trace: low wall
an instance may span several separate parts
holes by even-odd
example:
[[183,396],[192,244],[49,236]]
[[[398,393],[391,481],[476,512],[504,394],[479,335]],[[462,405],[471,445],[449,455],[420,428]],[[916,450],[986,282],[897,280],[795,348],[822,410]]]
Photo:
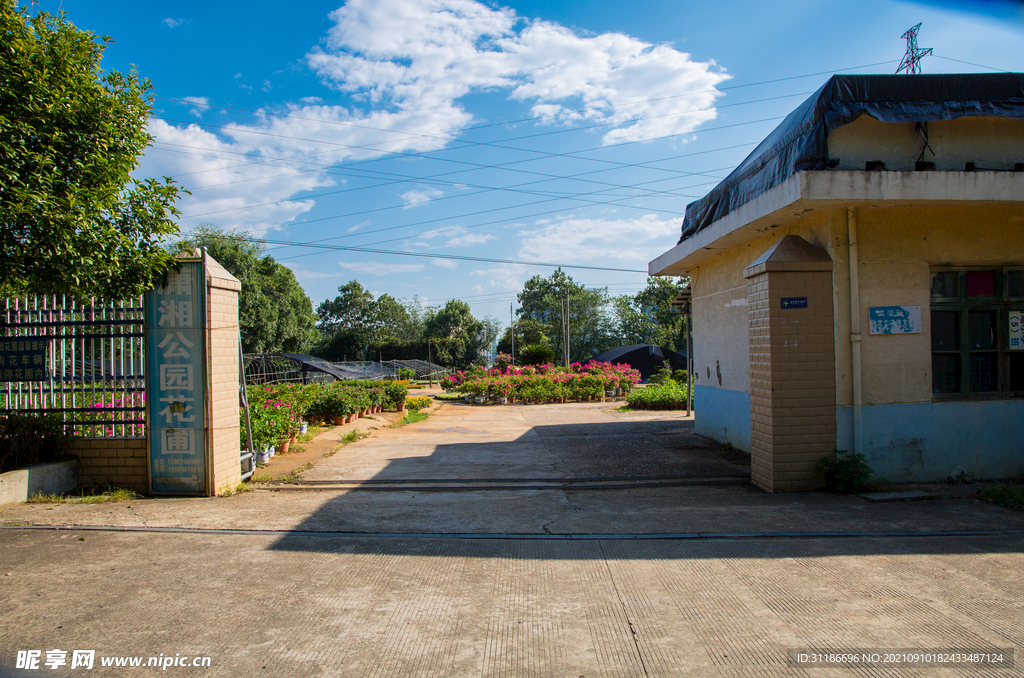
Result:
[[694,389],[694,410],[695,432],[701,435],[749,453],[751,449],[751,409],[749,393],[714,387],[696,385]]
[[[863,406],[864,455],[877,477],[895,482],[933,482],[965,476],[981,479],[1015,478],[1024,476],[1024,448],[1019,434],[1024,415],[1024,400],[993,400]],[[852,407],[837,408],[838,449],[852,452]]]
[[20,503],[39,494],[64,494],[75,489],[78,484],[78,460],[71,460],[39,465],[0,474],[0,504]]
[[104,437],[106,438],[77,438],[70,452],[79,457],[79,486],[86,488],[104,488],[114,486],[143,493],[148,492],[148,452],[145,438]]

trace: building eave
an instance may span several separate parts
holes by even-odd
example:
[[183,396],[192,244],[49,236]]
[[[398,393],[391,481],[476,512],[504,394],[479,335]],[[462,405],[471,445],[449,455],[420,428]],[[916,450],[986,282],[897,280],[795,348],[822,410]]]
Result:
[[842,207],[900,207],[1007,202],[1024,203],[1024,172],[949,172],[837,171],[800,171],[785,181],[749,201],[650,262],[649,274],[653,276],[681,276],[715,256],[765,233],[815,212]]

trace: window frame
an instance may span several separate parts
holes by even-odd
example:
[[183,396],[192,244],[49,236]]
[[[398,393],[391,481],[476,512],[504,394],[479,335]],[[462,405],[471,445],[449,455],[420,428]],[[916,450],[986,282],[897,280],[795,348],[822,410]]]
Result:
[[[1024,264],[1005,264],[985,266],[932,266],[929,270],[929,290],[930,298],[929,319],[930,335],[933,329],[933,312],[958,312],[958,350],[931,350],[932,388],[932,401],[983,400],[1000,400],[1024,397],[1024,390],[1010,391],[1010,356],[1017,354],[1024,355],[1024,350],[1010,350],[1008,344],[1008,314],[1013,311],[1024,311],[1024,296],[1010,296],[1008,275],[1012,272],[1024,272]],[[993,354],[997,356],[996,363],[996,391],[971,392],[971,355]],[[970,313],[980,311],[995,311],[994,349],[973,349],[970,345]],[[934,357],[938,355],[958,355],[960,368],[959,381],[959,391],[946,393],[935,392],[935,370]],[[993,271],[995,275],[995,296],[979,297],[972,298],[967,296],[967,273]],[[957,297],[933,296],[931,292],[935,275],[942,273],[957,273]],[[930,345],[935,340],[930,336]]]

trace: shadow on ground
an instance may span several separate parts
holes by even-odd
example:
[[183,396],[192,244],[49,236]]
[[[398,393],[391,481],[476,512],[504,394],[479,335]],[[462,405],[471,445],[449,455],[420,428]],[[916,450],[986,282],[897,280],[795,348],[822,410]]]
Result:
[[[695,544],[727,534],[738,536],[737,557],[791,557],[794,551],[814,555],[808,539],[789,535],[828,537],[830,554],[931,552],[937,545],[942,553],[958,542],[951,538],[934,539],[919,533],[1007,530],[1024,530],[1024,515],[958,497],[944,497],[934,501],[878,505],[857,498],[820,493],[766,494],[749,484],[749,456],[696,435],[691,421],[632,421],[537,425],[512,441],[494,441],[487,431],[440,426],[427,421],[418,430],[441,441],[422,456],[395,458],[369,481],[573,479],[587,478],[662,479],[666,485],[626,489],[570,489],[434,491],[415,486],[411,489],[355,490],[334,493],[321,506],[270,547],[275,550],[310,551],[339,548],[360,553],[407,555],[431,555],[427,537],[450,536],[476,540],[476,545],[463,551],[470,557],[491,551],[484,538],[519,537],[535,540],[568,541],[639,536],[645,541],[670,535],[679,546],[660,551],[689,558],[712,552]],[[1004,548],[1016,552],[1022,542],[1017,535],[986,536],[985,548]],[[341,534],[379,536],[333,542]],[[973,552],[972,541],[963,536],[963,552]],[[565,548],[544,549],[556,559]]]

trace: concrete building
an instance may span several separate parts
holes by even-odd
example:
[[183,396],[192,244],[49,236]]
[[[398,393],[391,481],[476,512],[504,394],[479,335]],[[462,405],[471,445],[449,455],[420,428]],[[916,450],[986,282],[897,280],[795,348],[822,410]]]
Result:
[[898,481],[937,481],[964,475],[987,479],[1024,475],[1024,333],[1024,75],[992,75],[835,76],[795,111],[718,187],[688,207],[679,244],[648,264],[651,275],[690,275],[693,293],[696,424],[699,433],[751,452],[753,481],[768,491],[808,489],[819,484],[815,462],[835,449],[862,452],[878,477]]

